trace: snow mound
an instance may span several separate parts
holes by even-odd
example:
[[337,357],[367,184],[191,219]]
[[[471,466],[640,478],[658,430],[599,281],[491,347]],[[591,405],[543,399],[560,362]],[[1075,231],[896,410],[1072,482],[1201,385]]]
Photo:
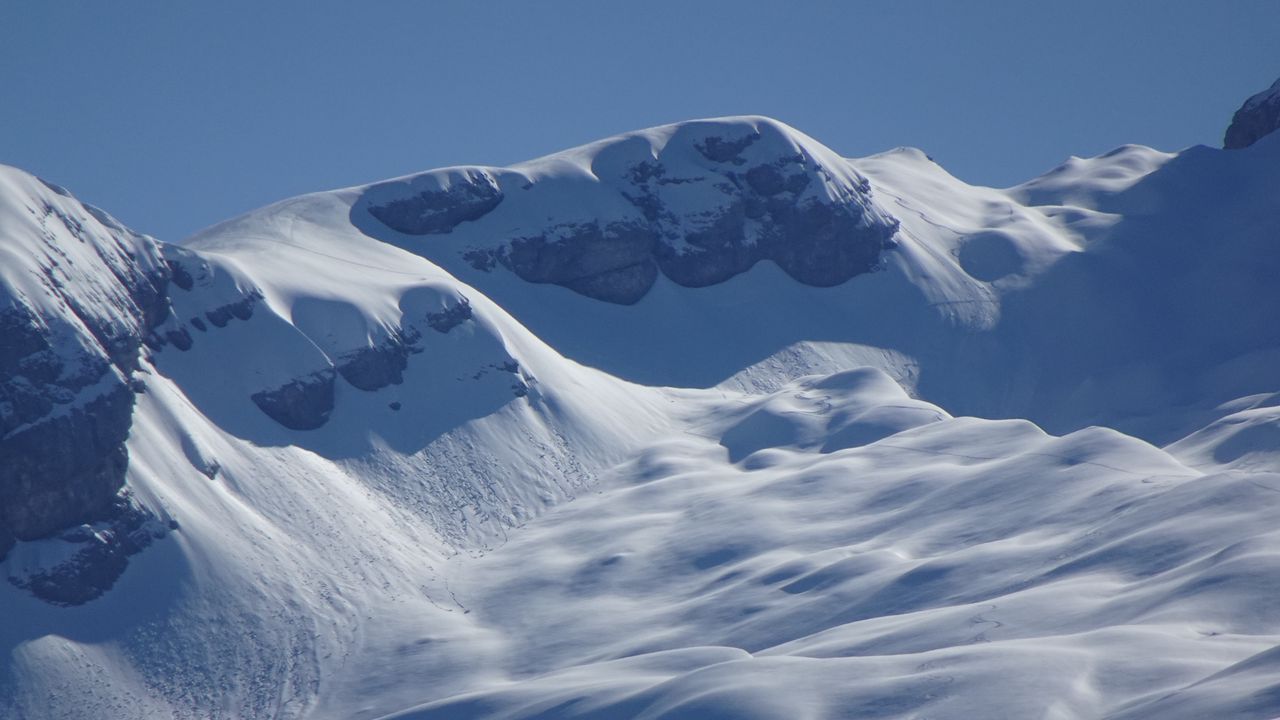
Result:
[[[1136,707],[1180,705],[1162,697],[1197,697],[1197,707],[1276,708],[1267,698],[1266,652],[1274,645],[1274,571],[1280,567],[1280,539],[1267,519],[1280,502],[1280,475],[1200,474],[1150,445],[1098,427],[1055,438],[1026,422],[941,417],[868,444],[827,452],[797,446],[791,427],[777,426],[770,436],[769,462],[734,462],[730,434],[698,432],[654,447],[615,472],[604,492],[559,508],[494,552],[467,564],[451,584],[473,621],[497,631],[510,643],[498,677],[486,686],[391,716],[397,718],[763,718],[855,716],[914,717],[1035,716],[1050,707],[1067,717],[1144,716]],[[814,391],[811,379],[782,392],[775,401]],[[860,398],[870,404],[893,400],[874,390]]]

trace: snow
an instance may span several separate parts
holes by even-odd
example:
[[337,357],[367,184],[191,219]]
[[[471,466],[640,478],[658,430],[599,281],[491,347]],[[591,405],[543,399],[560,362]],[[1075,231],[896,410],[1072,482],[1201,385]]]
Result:
[[[849,161],[776,120],[750,117],[672,125],[613,138],[510,168],[454,168],[284,201],[214,227],[143,262],[175,261],[192,272],[192,289],[171,288],[175,313],[164,328],[188,330],[193,347],[145,353],[130,443],[129,486],[137,501],[180,528],[136,557],[114,589],[88,605],[58,609],[0,583],[0,641],[0,717],[564,718],[1261,717],[1275,714],[1280,578],[1280,428],[1274,195],[1280,141],[1228,153],[1198,147],[1173,155],[1131,145],[1005,190],[966,185],[914,149]],[[764,132],[744,153],[805,152],[833,171],[828,194],[866,181],[877,207],[902,223],[884,269],[828,289],[799,285],[769,262],[710,288],[683,288],[663,277],[635,306],[609,304],[465,263],[461,250],[572,218],[610,218],[626,211],[607,187],[634,158],[666,154],[671,167],[695,173],[694,142],[750,128]],[[337,376],[334,409],[318,430],[288,430],[261,413],[250,397],[407,334],[419,337],[400,383],[363,391]],[[538,179],[524,199],[440,235],[407,236],[376,226],[363,208],[380,194],[446,186],[479,172],[510,193]],[[0,194],[0,279],[23,294],[25,258],[42,243],[25,207],[75,201],[7,168]],[[444,333],[426,326],[425,317],[466,300],[473,317]],[[200,330],[191,319],[248,298],[254,313]],[[75,287],[93,288],[96,259],[69,258]],[[677,183],[669,202],[695,211],[707,195]],[[9,574],[43,549],[21,543],[0,566]],[[96,244],[126,232],[103,222]]]
[[1247,635],[1241,628],[1274,628],[1273,581],[1257,584],[1275,566],[1275,535],[1264,518],[1279,503],[1277,477],[1201,475],[1147,444],[1098,428],[1055,439],[1026,422],[943,418],[862,446],[825,453],[773,447],[735,465],[714,440],[695,435],[657,446],[611,476],[604,492],[555,510],[496,551],[466,563],[453,585],[475,621],[498,626],[514,646],[506,655],[504,682],[429,704],[397,717],[709,717],[864,716],[874,710],[891,717],[1039,716],[1053,702],[1065,717],[1101,717],[1133,698],[1172,691],[1275,644],[1275,634]]
[[14,306],[24,307],[40,318],[60,318],[48,328],[55,334],[49,339],[54,346],[76,348],[96,357],[108,354],[90,330],[90,324],[110,333],[137,330],[137,307],[117,279],[129,277],[131,263],[140,275],[154,272],[162,262],[156,241],[122,229],[119,223],[101,211],[81,204],[73,196],[17,169],[0,165],[0,246],[0,282],[7,290],[0,312]]
[[[442,235],[403,236],[367,217],[357,199],[350,219],[364,234],[417,253],[499,304],[534,334],[571,359],[643,385],[712,387],[729,381],[745,368],[769,366],[776,355],[800,362],[797,352],[815,342],[875,348],[897,359],[880,367],[901,381],[910,367],[914,392],[961,414],[1028,418],[1058,433],[1097,423],[1117,427],[1165,444],[1212,421],[1212,408],[1235,397],[1271,390],[1280,379],[1264,357],[1249,354],[1275,346],[1280,299],[1265,279],[1275,258],[1271,190],[1277,182],[1277,143],[1264,142],[1240,155],[1198,146],[1176,154],[1130,145],[1091,159],[1074,159],[1044,176],[1007,190],[968,186],[916,150],[902,149],[849,162],[779,123],[769,127],[829,166],[869,181],[873,202],[901,223],[897,247],[886,254],[885,269],[830,289],[798,285],[767,261],[726,282],[705,288],[683,288],[660,276],[653,289],[632,307],[589,301],[561,287],[521,282],[505,270],[479,271],[462,257],[467,248],[553,224],[536,204],[508,198],[491,213]],[[601,190],[588,176],[594,157],[676,151],[676,132],[668,127],[607,140],[516,167],[523,177],[559,177],[576,168],[571,191]],[[723,135],[756,122],[753,118],[726,118]],[[545,192],[559,196],[560,186],[549,183]],[[706,120],[692,126],[705,134]]]

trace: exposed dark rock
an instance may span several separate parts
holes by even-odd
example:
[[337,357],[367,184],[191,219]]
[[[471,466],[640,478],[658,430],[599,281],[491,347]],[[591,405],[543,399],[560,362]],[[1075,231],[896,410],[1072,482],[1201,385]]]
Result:
[[[17,542],[40,541],[70,526],[89,522],[108,523],[85,550],[47,573],[21,578],[19,583],[50,602],[81,602],[105,591],[124,568],[122,553],[141,546],[131,535],[137,528],[131,519],[112,527],[121,518],[120,495],[129,461],[125,443],[130,431],[143,342],[161,341],[154,331],[170,318],[169,287],[192,281],[163,260],[158,243],[125,228],[107,214],[76,202],[58,188],[59,199],[47,198],[25,228],[17,227],[13,248],[30,253],[21,261],[34,263],[43,280],[38,288],[0,284],[0,558]],[[169,343],[190,345],[184,331],[166,333]],[[69,241],[87,248],[70,255],[65,249]],[[114,539],[103,547],[102,538]]]
[[480,249],[471,249],[463,253],[463,259],[467,262],[474,268],[481,271],[489,272],[496,268],[499,264],[499,260],[502,255],[501,250],[496,250],[485,248]]
[[235,302],[205,312],[205,317],[216,327],[225,327],[232,318],[246,320],[251,319],[256,303],[262,299],[261,294],[255,291]]
[[[59,299],[63,312],[36,315],[23,298],[12,296],[8,287],[0,287],[0,380],[0,548],[7,548],[10,537],[28,541],[103,515],[124,482],[128,456],[124,446],[131,424],[134,399],[132,375],[137,370],[142,339],[168,315],[168,277],[163,263],[148,272],[139,259],[154,254],[154,243],[136,236],[104,240],[89,224],[49,207],[45,219],[58,218],[78,240],[93,245],[102,267],[75,269],[91,273],[92,281],[70,284],[61,280],[72,268],[51,259],[46,271],[48,291]],[[113,301],[112,314],[102,314],[104,297]]]
[[407,360],[412,351],[408,344],[402,339],[396,338],[377,346],[364,348],[347,355],[336,364],[337,371],[352,385],[362,390],[373,391],[390,385],[403,383],[403,372],[407,366]]
[[892,246],[898,224],[868,225],[854,207],[810,202],[795,206],[787,206],[769,211],[775,221],[766,233],[764,243],[768,256],[792,277],[803,283],[818,286],[833,286],[844,282],[854,276],[871,271],[876,267],[882,250]]
[[166,525],[158,521],[152,514],[123,498],[117,497],[106,516],[92,526],[82,525],[61,535],[58,541],[80,546],[68,559],[22,577],[8,577],[11,583],[52,604],[64,606],[80,605],[98,597],[111,588],[127,567],[129,557],[139,552],[167,533]]
[[688,248],[679,250],[664,244],[657,253],[657,261],[664,274],[679,284],[689,287],[701,287],[719,283],[749,269],[759,259],[757,247],[747,242],[746,235],[746,218],[743,202],[732,203],[713,216],[703,229],[689,234],[684,238]]
[[193,344],[192,338],[185,328],[180,328],[176,330],[170,330],[165,333],[165,339],[181,351],[189,351]]
[[753,167],[744,174],[749,186],[756,194],[766,197],[778,194],[786,188],[786,179],[780,170],[773,165],[766,164]]
[[262,299],[261,295],[255,292],[246,297],[240,301],[231,304],[227,306],[232,316],[239,320],[246,321],[252,317],[253,313],[253,309],[256,302]]
[[497,259],[524,280],[537,283],[552,283],[564,286],[591,297],[621,304],[631,304],[642,298],[657,277],[652,256],[657,240],[654,230],[642,224],[617,222],[602,227],[599,222],[566,223],[550,227],[543,234],[514,238],[507,251]]
[[[681,285],[696,287],[717,284],[751,268],[760,260],[772,260],[797,281],[810,285],[832,286],[876,268],[882,251],[892,246],[898,222],[882,215],[868,216],[862,197],[832,201],[821,196],[801,197],[816,176],[821,177],[825,171],[801,155],[791,155],[750,167],[743,176],[745,183],[733,183],[725,187],[730,200],[704,217],[701,229],[684,236],[684,248],[660,243],[655,256],[663,273]],[[864,183],[853,190],[869,196],[870,187]]]
[[708,137],[704,142],[695,144],[696,149],[704,156],[713,161],[721,163],[729,162],[740,165],[744,162],[739,156],[744,150],[761,137],[758,133],[753,133],[731,140],[727,140],[717,136]]
[[585,296],[614,303],[627,305],[636,303],[645,295],[656,280],[658,273],[658,266],[654,260],[646,259],[640,263],[626,267],[601,272],[590,276],[563,281],[558,284]]
[[639,224],[612,223],[602,228],[599,222],[567,223],[551,226],[542,234],[519,237],[512,240],[508,251],[501,259],[509,268],[528,281],[563,283],[639,264],[650,257],[656,238],[652,230]]
[[427,314],[427,322],[430,327],[440,333],[447,333],[464,322],[471,319],[473,315],[471,306],[467,298],[463,297],[457,303],[449,306],[439,312]]
[[426,190],[381,204],[370,204],[368,212],[389,227],[399,232],[416,235],[449,233],[460,223],[475,220],[490,212],[500,204],[504,196],[493,177],[484,172],[475,172],[453,177],[448,189]]
[[0,378],[8,378],[19,371],[19,364],[24,362],[36,354],[49,349],[48,337],[42,332],[36,318],[24,307],[19,305],[0,312],[0,337],[4,337],[4,342],[0,344]]
[[194,279],[181,263],[174,260],[168,260],[167,265],[170,271],[173,283],[184,291],[190,291],[194,286]]
[[251,396],[252,401],[267,415],[285,427],[296,430],[309,430],[319,428],[327,421],[334,406],[334,397],[336,373],[330,368],[293,381],[275,389],[256,393]]
[[1280,80],[1277,80],[1269,89],[1251,97],[1236,112],[1224,136],[1224,149],[1239,149],[1251,145],[1261,138],[1280,128]]
[[40,421],[21,427],[5,436],[0,445],[0,506],[4,512],[0,524],[16,537],[24,540],[42,537],[69,525],[88,521],[104,513],[123,484],[127,461],[124,443],[130,427],[134,396],[127,382],[119,379],[111,389],[83,406],[54,413]]

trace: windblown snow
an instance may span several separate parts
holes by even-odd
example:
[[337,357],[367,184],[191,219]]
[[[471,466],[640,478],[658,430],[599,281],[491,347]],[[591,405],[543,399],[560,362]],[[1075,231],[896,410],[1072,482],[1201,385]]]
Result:
[[[144,340],[134,367],[108,373],[134,389],[123,499],[160,528],[97,598],[51,604],[22,586],[105,532],[101,523],[16,543],[0,563],[0,717],[433,718],[1269,718],[1280,714],[1280,436],[1280,136],[1240,150],[1120,148],[1004,190],[967,185],[912,148],[849,160],[780,122],[752,117],[701,121],[636,132],[509,168],[457,168],[287,200],[209,229],[176,246],[143,237],[14,168],[0,168],[0,279],[12,307],[81,329],[74,352],[98,352],[83,317],[109,319]],[[134,309],[120,257],[168,277],[164,315]],[[796,236],[814,239],[820,264],[787,249]]]

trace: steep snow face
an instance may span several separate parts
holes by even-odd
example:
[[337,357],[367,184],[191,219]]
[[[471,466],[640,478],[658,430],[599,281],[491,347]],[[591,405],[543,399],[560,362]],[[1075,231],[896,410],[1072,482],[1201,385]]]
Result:
[[1198,146],[1161,161],[1152,171],[1109,197],[1096,197],[1096,209],[1067,204],[1038,206],[1044,213],[1072,222],[1084,243],[1084,252],[1066,256],[1032,285],[1005,302],[1006,338],[1027,337],[1042,373],[1050,374],[1031,403],[1058,406],[1059,417],[1048,424],[1058,429],[1092,423],[1111,425],[1162,443],[1170,442],[1214,419],[1217,405],[1243,396],[1269,392],[1280,382],[1280,331],[1272,320],[1280,311],[1280,288],[1272,280],[1280,269],[1280,217],[1274,212],[1276,187],[1280,185],[1280,141],[1266,137],[1246,151],[1223,151]]
[[[192,260],[179,263],[191,278],[190,289],[173,291],[174,308],[191,340],[188,348],[167,348],[154,359],[157,371],[180,387],[187,398],[220,429],[261,446],[300,446],[328,459],[348,463],[398,463],[409,457],[402,476],[437,477],[442,484],[478,485],[489,497],[457,519],[441,513],[436,528],[457,544],[478,541],[536,514],[538,507],[562,499],[590,477],[592,468],[616,462],[633,442],[663,423],[655,394],[565,360],[486,297],[419,256],[362,235],[345,222],[357,194],[340,191],[297,198],[211,229],[175,252],[193,252]],[[502,440],[503,449],[489,448],[490,458],[437,457],[434,452],[457,452],[455,430],[493,425],[522,437]],[[453,490],[409,488],[431,507]],[[615,407],[627,407],[626,422],[605,422]],[[247,306],[246,310],[214,322],[221,308]],[[602,420],[593,425],[582,421],[586,415]]]
[[[114,526],[96,522],[16,545],[3,560],[0,611],[24,622],[0,624],[0,717],[179,716],[295,717],[312,710],[321,692],[402,647],[404,627],[458,640],[457,652],[436,650],[409,662],[453,691],[469,687],[485,655],[486,633],[462,621],[440,567],[451,554],[481,552],[549,508],[595,486],[597,475],[669,429],[672,400],[662,391],[636,387],[563,359],[486,298],[419,257],[364,237],[346,224],[351,198],[325,194],[288,202],[216,229],[195,249],[149,243],[151,261],[171,279],[161,297],[166,314],[147,328],[151,341],[136,357],[126,423],[128,501],[141,512]],[[52,573],[68,566],[95,579],[111,572],[115,587],[102,598],[32,595]],[[79,289],[108,288],[115,273],[78,257],[62,258],[66,271],[89,275]],[[387,710],[421,701],[414,682],[386,693]],[[138,551],[144,539],[151,545],[124,566],[99,548],[118,544]]]
[[1224,136],[1224,149],[1239,149],[1253,144],[1263,137],[1280,128],[1280,78],[1270,88],[1252,96],[1236,112]]
[[471,167],[440,170],[369,187],[352,210],[352,221],[371,235],[434,258],[453,252],[479,270],[507,269],[528,282],[557,284],[592,298],[623,304],[634,304],[648,293],[660,274],[685,288],[719,284],[768,259],[801,284],[833,286],[876,268],[883,250],[891,246],[897,222],[876,203],[866,179],[829,149],[790,127],[768,118],[744,117],[682,123],[628,134],[506,169]]

